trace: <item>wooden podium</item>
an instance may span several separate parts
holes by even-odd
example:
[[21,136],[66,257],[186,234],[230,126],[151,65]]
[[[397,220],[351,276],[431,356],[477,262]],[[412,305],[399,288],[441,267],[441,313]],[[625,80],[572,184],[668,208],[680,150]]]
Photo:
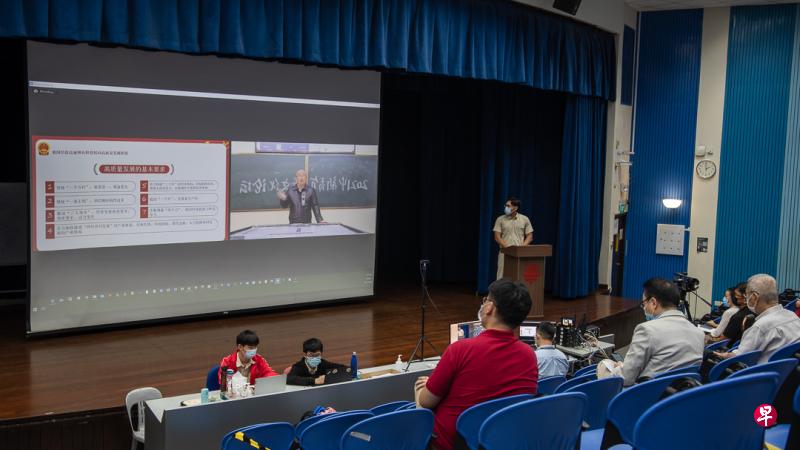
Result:
[[529,317],[540,318],[544,316],[543,312],[545,265],[545,258],[552,255],[552,245],[529,245],[527,246],[511,246],[501,250],[504,255],[504,266],[503,277],[525,284],[529,291],[532,301],[532,306]]

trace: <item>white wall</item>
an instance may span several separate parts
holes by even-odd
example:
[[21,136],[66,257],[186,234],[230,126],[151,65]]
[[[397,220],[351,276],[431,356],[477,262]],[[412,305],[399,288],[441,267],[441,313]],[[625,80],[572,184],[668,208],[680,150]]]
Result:
[[[718,172],[713,178],[706,180],[699,178],[695,170],[692,187],[688,264],[688,274],[700,280],[699,296],[711,301],[714,260],[718,192],[723,119],[726,77],[730,8],[709,8],[704,10],[700,74],[696,134],[696,146],[704,145],[714,153],[703,157],[712,160],[717,164]],[[696,250],[698,237],[709,237],[708,253],[700,253]],[[702,302],[697,302],[697,315],[707,313],[710,308]],[[696,157],[695,164],[702,158]]]
[[612,266],[614,234],[616,230],[614,226],[614,217],[618,210],[620,198],[620,179],[616,164],[620,160],[628,161],[631,148],[631,132],[633,112],[632,106],[620,104],[622,61],[622,27],[626,25],[635,30],[637,26],[638,13],[628,6],[624,4],[620,16],[624,19],[616,37],[617,49],[617,101],[609,103],[607,133],[607,146],[605,170],[603,214],[603,226],[600,258],[598,266],[598,283],[611,287]]

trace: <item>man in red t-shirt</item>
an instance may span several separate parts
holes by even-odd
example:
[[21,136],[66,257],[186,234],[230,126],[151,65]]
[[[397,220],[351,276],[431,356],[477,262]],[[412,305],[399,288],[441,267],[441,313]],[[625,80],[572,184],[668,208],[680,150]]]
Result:
[[259,343],[259,339],[256,333],[250,330],[244,330],[237,336],[236,341],[237,347],[235,351],[221,360],[218,374],[218,378],[221,388],[226,381],[226,370],[231,369],[234,373],[238,372],[247,379],[250,384],[255,384],[255,379],[266,377],[279,375],[268,364],[264,358],[257,354],[257,347]]
[[533,349],[515,337],[513,330],[519,326],[527,316],[533,303],[525,286],[502,278],[491,284],[477,315],[485,331],[476,337],[455,342],[448,347],[430,377],[420,377],[415,384],[416,395],[420,406],[434,410],[435,416],[433,445],[440,450],[451,450],[456,438],[456,421],[461,412],[472,406],[492,399],[521,394],[537,394],[538,370],[537,361]]

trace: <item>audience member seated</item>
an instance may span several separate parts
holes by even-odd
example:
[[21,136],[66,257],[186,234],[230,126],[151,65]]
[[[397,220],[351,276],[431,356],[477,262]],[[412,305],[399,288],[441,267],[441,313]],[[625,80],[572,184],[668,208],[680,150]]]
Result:
[[725,290],[725,296],[722,306],[728,308],[722,313],[719,324],[712,321],[707,322],[707,324],[715,328],[706,337],[708,341],[718,340],[729,323],[732,316],[736,314],[740,309],[738,301],[734,294],[736,287],[731,287]]
[[[634,385],[640,377],[649,379],[661,373],[671,370],[694,365],[700,365],[703,359],[704,343],[704,333],[687,319],[677,308],[680,297],[679,289],[670,281],[659,278],[651,278],[644,283],[644,290],[642,298],[642,307],[645,313],[646,322],[637,325],[630,345],[623,362],[615,364],[624,378],[624,386]],[[601,376],[600,370],[597,376]]]
[[779,349],[787,345],[800,341],[800,319],[797,315],[781,306],[778,300],[776,280],[772,276],[765,274],[757,274],[748,279],[745,300],[746,309],[758,315],[751,327],[744,332],[739,347],[731,352],[717,354],[721,357],[726,358],[757,350],[763,351],[759,363],[765,362]]
[[415,396],[420,407],[434,409],[435,416],[433,445],[435,449],[446,450],[452,449],[456,433],[456,421],[461,412],[476,404],[497,398],[520,394],[536,394],[538,375],[537,360],[534,351],[515,336],[513,330],[521,324],[529,312],[532,304],[530,296],[524,285],[504,279],[492,282],[477,315],[485,331],[476,337],[455,342],[448,347],[430,377],[420,377],[415,384]]
[[754,314],[745,307],[745,294],[747,283],[740,283],[736,288],[734,292],[734,300],[740,309],[730,318],[729,322],[719,337],[720,340],[729,339],[731,345],[740,340],[746,327],[752,324],[747,316]]
[[553,342],[556,331],[555,326],[549,322],[542,322],[537,328],[535,338],[537,349],[535,353],[538,365],[539,374],[539,378],[544,378],[554,376],[565,376],[569,368],[569,364],[566,355],[554,347]]
[[322,341],[316,338],[311,338],[302,343],[303,355],[302,359],[293,365],[287,377],[287,384],[304,386],[321,385],[325,383],[325,375],[329,370],[336,369],[346,369],[346,366],[328,361],[322,358],[323,346]]
[[251,385],[255,384],[255,379],[278,375],[268,364],[266,360],[261,356],[257,354],[257,347],[259,343],[259,339],[256,333],[250,330],[244,330],[237,336],[236,341],[237,347],[235,351],[221,360],[218,375],[221,387],[224,389],[226,381],[226,373],[228,369],[232,369],[236,375],[243,377]]

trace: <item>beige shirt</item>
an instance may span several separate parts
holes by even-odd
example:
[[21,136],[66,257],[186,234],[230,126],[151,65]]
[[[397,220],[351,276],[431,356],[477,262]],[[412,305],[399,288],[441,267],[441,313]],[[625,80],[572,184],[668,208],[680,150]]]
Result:
[[253,360],[251,359],[246,363],[242,363],[240,359],[239,355],[237,355],[236,362],[237,370],[245,379],[249,380],[250,371],[253,364]]
[[510,246],[522,245],[526,235],[533,232],[533,229],[530,220],[524,215],[518,213],[512,217],[506,215],[502,215],[498,217],[493,228],[493,232],[499,232],[503,240]]

